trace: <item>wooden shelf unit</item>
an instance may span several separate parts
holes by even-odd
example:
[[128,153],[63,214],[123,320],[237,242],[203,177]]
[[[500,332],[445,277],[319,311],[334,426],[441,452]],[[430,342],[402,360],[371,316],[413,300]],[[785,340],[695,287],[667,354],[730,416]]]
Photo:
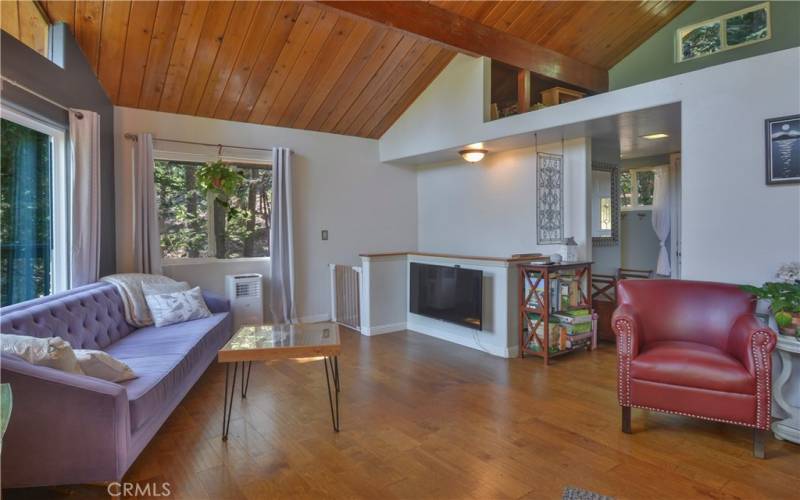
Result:
[[[569,281],[577,281],[579,299],[577,304],[554,312],[587,308],[594,317],[591,301],[592,280],[591,269],[592,262],[564,262],[559,264],[520,264],[518,268],[520,273],[518,288],[518,309],[519,356],[523,357],[527,354],[544,358],[545,364],[549,364],[551,358],[582,349],[583,345],[550,352],[550,321],[552,313],[550,309],[551,296],[550,291],[553,280],[564,281],[564,277],[569,277]],[[596,347],[596,317],[592,326],[592,339],[587,346],[589,351]],[[539,307],[533,307],[529,304],[535,293]],[[541,347],[539,351],[528,348],[531,342],[535,342]],[[540,340],[536,333],[541,324],[544,338]],[[535,324],[530,317],[530,312],[540,315]],[[539,283],[543,283],[543,293],[539,292]],[[526,284],[531,286],[526,294]],[[559,301],[561,295],[559,290]]]

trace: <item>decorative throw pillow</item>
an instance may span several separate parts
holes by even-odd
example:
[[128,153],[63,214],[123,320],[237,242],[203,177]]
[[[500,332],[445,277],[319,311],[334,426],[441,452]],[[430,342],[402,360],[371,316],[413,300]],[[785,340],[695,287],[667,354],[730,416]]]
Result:
[[45,366],[67,372],[81,374],[83,373],[79,365],[76,357],[69,343],[60,337],[54,337],[40,338],[29,336],[5,334],[0,334],[0,349],[5,353],[12,354],[34,365]]
[[186,291],[190,290],[192,287],[186,282],[155,283],[150,283],[143,281],[141,285],[142,291],[145,296],[149,295],[170,293]]
[[94,377],[113,382],[121,382],[135,378],[137,378],[137,376],[128,365],[105,352],[100,350],[79,349],[75,349],[74,352],[78,362],[84,374]]
[[153,318],[157,327],[203,318],[211,316],[211,313],[206,304],[203,298],[201,289],[198,286],[190,290],[169,293],[146,295],[145,297]]

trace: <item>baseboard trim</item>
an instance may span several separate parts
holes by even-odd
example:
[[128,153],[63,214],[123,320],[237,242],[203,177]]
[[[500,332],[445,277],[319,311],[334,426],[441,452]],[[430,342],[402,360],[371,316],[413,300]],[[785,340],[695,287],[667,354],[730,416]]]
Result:
[[328,313],[323,313],[321,314],[304,316],[299,319],[300,323],[315,323],[322,322],[331,321],[331,315]]
[[361,334],[368,336],[372,336],[401,331],[406,329],[406,325],[405,321],[400,323],[389,324],[383,325],[379,325],[371,327],[367,326],[361,326]]

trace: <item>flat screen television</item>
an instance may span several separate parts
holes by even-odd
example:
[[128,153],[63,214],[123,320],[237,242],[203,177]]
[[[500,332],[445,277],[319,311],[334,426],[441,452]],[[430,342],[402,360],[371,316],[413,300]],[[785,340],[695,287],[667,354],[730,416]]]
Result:
[[433,265],[411,262],[410,267],[410,312],[420,315],[445,321],[477,330],[482,330],[482,271],[455,267]]

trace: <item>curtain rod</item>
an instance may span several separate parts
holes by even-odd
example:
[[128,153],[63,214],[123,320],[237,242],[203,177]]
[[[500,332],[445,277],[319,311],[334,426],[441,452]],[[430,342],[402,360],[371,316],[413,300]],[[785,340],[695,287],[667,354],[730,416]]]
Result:
[[[159,140],[157,141],[206,146],[221,148],[228,148],[241,149],[272,152],[273,148],[264,148],[241,146],[218,144],[199,142],[180,140],[176,140],[153,137],[153,140]],[[125,133],[124,137],[130,140],[137,141],[138,139],[137,135],[130,133]]]
[[2,75],[2,80],[15,86],[26,92],[59,108],[65,111],[70,112],[74,112],[76,117],[79,119],[83,119],[83,115],[80,111],[74,110],[55,101],[35,91],[16,81],[6,77]]

